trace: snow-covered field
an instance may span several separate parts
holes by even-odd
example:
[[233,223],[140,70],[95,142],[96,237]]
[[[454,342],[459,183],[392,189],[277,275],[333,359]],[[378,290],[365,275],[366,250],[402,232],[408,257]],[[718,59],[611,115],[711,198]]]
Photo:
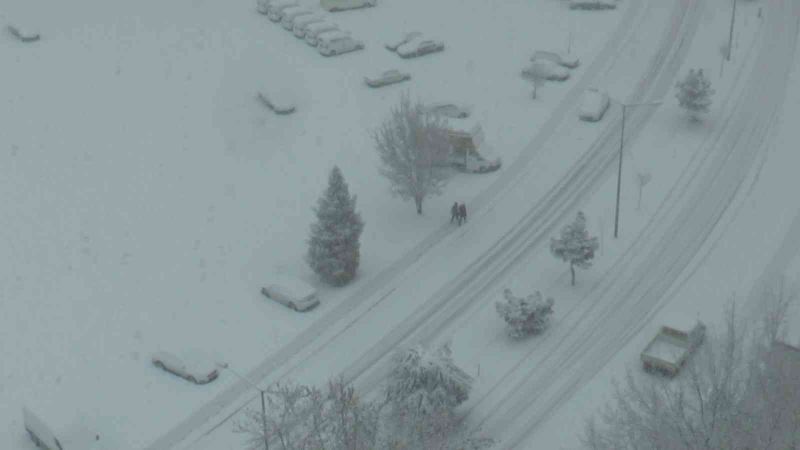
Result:
[[[426,202],[424,217],[416,217],[412,206],[390,198],[384,181],[378,176],[369,134],[405,88],[416,98],[470,103],[490,142],[505,161],[513,161],[572,84],[546,84],[535,103],[529,99],[531,86],[517,75],[535,49],[566,48],[573,29],[572,51],[588,62],[622,13],[571,14],[557,1],[467,2],[387,2],[375,8],[332,15],[334,20],[368,43],[365,51],[327,59],[254,11],[254,3],[77,1],[69,2],[12,0],[0,6],[0,21],[35,26],[43,40],[26,45],[4,34],[0,40],[4,81],[0,87],[2,183],[6,207],[2,209],[5,263],[0,270],[3,299],[0,340],[5,361],[2,367],[1,444],[13,448],[31,448],[22,428],[21,406],[26,404],[59,422],[79,413],[109,438],[139,449],[236,380],[227,373],[209,386],[195,387],[151,367],[150,352],[196,346],[213,351],[244,373],[358,287],[323,291],[323,306],[309,315],[298,315],[263,300],[257,290],[272,271],[293,274],[313,281],[302,259],[312,206],[333,163],[341,167],[367,224],[362,244],[361,282],[377,275],[401,254],[435,231],[449,233],[443,226],[452,200],[469,201],[504,172],[482,176],[457,175],[443,196]],[[446,41],[446,52],[405,62],[382,48],[383,41],[407,30],[419,30]],[[299,99],[298,112],[285,118],[273,115],[257,102],[254,94],[266,83],[293,90]],[[372,90],[363,86],[362,75],[394,67],[410,71],[415,78],[406,86]],[[572,72],[579,77],[585,65]]]
[[[789,37],[793,0],[770,0],[740,5],[733,60],[719,73],[719,46],[727,37],[729,2],[721,0],[625,3],[617,12],[569,12],[558,0],[496,2],[460,1],[381,3],[374,8],[331,16],[367,43],[367,50],[327,60],[243,2],[230,6],[203,1],[121,3],[81,0],[71,4],[15,2],[0,9],[0,22],[34,24],[43,41],[26,45],[0,38],[6,83],[0,85],[1,160],[5,263],[0,270],[3,299],[0,332],[3,355],[0,418],[4,423],[0,447],[32,448],[21,425],[21,405],[29,405],[67,423],[75,415],[97,425],[106,439],[142,449],[217,395],[232,390],[237,380],[228,373],[200,388],[152,368],[150,352],[196,345],[210,349],[242,373],[250,371],[305,328],[326,318],[343,319],[269,376],[319,382],[342,371],[370,390],[381,379],[384,343],[453,340],[454,356],[468,371],[481,374],[469,405],[470,420],[524,448],[575,448],[575,420],[604,400],[609,379],[636,365],[638,353],[658,325],[658,309],[696,312],[713,325],[731,295],[748,295],[756,280],[788,265],[797,274],[798,199],[792,197],[797,162],[791,119],[800,113],[795,69],[780,121],[783,65],[764,53],[787,57],[785,43],[761,26],[767,18]],[[425,203],[426,215],[417,218],[412,206],[390,198],[379,175],[368,133],[405,88],[420,98],[469,102],[506,166],[494,175],[457,175],[443,196]],[[302,261],[311,210],[333,163],[341,167],[365,219],[360,280],[346,289],[322,289],[323,306],[302,316],[262,300],[257,291],[270,272],[284,272],[314,281]],[[600,124],[581,124],[567,106],[584,84],[608,89],[612,96],[630,101],[666,100],[657,111],[637,111],[628,117],[620,240],[613,240],[614,158],[620,116],[615,105]],[[556,322],[544,336],[512,344],[492,307],[506,285],[520,295],[536,289],[556,298]],[[555,229],[580,207],[602,243],[595,267],[578,273],[578,287],[570,289],[568,269],[548,255],[546,230]],[[568,83],[547,83],[532,102],[529,85],[517,75],[539,43],[563,50],[573,29],[572,50],[584,60]],[[700,125],[691,125],[673,100],[674,75],[702,66],[717,90],[711,115]],[[701,241],[685,255],[665,251],[659,240],[677,230],[692,201],[706,207],[716,200],[721,214],[714,223],[684,221]],[[446,52],[407,62],[381,48],[384,40],[411,29],[445,40]],[[592,342],[593,304],[624,334],[600,333],[595,341],[613,344],[582,360],[563,356],[559,335],[570,345]],[[301,101],[294,116],[274,116],[255,100],[255,92],[266,83],[292,88]],[[412,83],[373,91],[363,86],[362,76],[394,67],[412,72]],[[194,449],[240,448],[228,422],[198,442],[183,441]],[[477,203],[465,228],[445,225],[453,199]],[[618,293],[638,294],[651,282],[659,296],[641,294],[647,308],[612,310]],[[578,173],[592,174],[570,197],[551,190],[563,176]],[[728,164],[726,148],[743,149],[742,139],[767,135],[774,139],[753,142],[752,157],[739,150]],[[703,196],[701,179],[727,163],[732,169],[704,189],[720,196]],[[753,91],[762,63],[771,63],[770,88]],[[637,209],[636,172],[653,173]],[[571,386],[565,390],[541,375],[556,369]],[[597,155],[595,171],[577,170],[585,155]],[[661,254],[681,271],[651,264]],[[775,123],[772,128],[749,130],[741,124]],[[369,302],[352,301],[361,291],[372,296]],[[654,282],[660,276],[675,281],[666,287]],[[738,126],[745,134],[738,141],[730,132]],[[419,244],[434,250],[405,253]],[[491,183],[513,173],[510,184]],[[642,311],[646,320],[625,323]],[[629,277],[644,274],[641,287]],[[756,17],[761,6],[773,15]]]

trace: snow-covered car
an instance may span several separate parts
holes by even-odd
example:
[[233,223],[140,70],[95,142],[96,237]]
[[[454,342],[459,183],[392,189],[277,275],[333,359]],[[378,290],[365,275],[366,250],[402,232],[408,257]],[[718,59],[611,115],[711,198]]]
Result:
[[288,91],[284,90],[274,90],[272,91],[263,91],[258,93],[258,97],[264,105],[277,114],[283,115],[293,113],[296,109],[296,104],[294,99]]
[[364,79],[366,84],[370,87],[376,88],[402,82],[411,79],[411,75],[407,73],[392,69],[384,72],[373,77],[365,77]]
[[257,8],[256,8],[259,13],[266,15],[268,12],[270,1],[271,0],[257,0]]
[[388,41],[384,46],[388,50],[393,52],[397,50],[397,48],[413,40],[418,39],[422,37],[422,33],[414,31],[415,32],[410,32],[404,33],[400,36]]
[[617,5],[616,1],[610,0],[569,0],[569,8],[572,9],[597,10],[611,9],[615,9]]
[[287,30],[292,31],[294,24],[295,19],[314,14],[309,10],[300,6],[287,8],[283,11],[280,24],[283,28]]
[[333,32],[329,35],[325,33],[319,40],[317,44],[317,48],[320,54],[324,56],[330,56],[343,54],[359,50],[364,48],[364,44],[362,41],[354,39],[349,33],[337,33]]
[[411,41],[399,46],[396,51],[399,56],[406,58],[418,57],[423,55],[444,50],[444,43],[440,41],[428,39],[423,40],[413,39]]
[[297,0],[274,0],[268,4],[267,9],[267,15],[270,20],[274,22],[280,22],[283,16],[283,12],[285,9],[298,6]]
[[601,120],[610,105],[610,101],[609,96],[605,93],[593,88],[585,90],[579,109],[579,117],[581,120],[594,122]]
[[580,62],[579,58],[558,52],[548,51],[536,51],[531,58],[531,62],[538,60],[549,60],[555,63],[568,68],[575,68],[579,66]]
[[319,40],[319,36],[325,33],[336,31],[340,31],[339,26],[333,23],[324,21],[322,22],[314,23],[307,26],[304,37],[306,43],[312,46],[317,46]]
[[320,0],[320,6],[328,11],[333,12],[366,7],[372,7],[377,4],[377,0]]
[[569,78],[570,74],[567,69],[549,60],[541,60],[541,59],[533,62],[522,71],[522,76],[529,79],[541,78],[542,79],[554,81],[563,81]]
[[25,42],[34,42],[40,40],[40,34],[34,31],[23,28],[18,25],[8,25],[7,30],[9,33],[20,41]]
[[298,17],[294,20],[293,25],[292,31],[294,35],[298,38],[304,38],[308,26],[314,23],[318,23],[323,22],[324,19],[318,15],[312,14]]
[[316,291],[313,287],[298,279],[285,276],[274,276],[271,283],[261,289],[261,293],[268,298],[284,305],[295,311],[307,311],[319,305]]
[[189,381],[198,384],[206,384],[216,379],[219,374],[217,364],[210,356],[195,350],[185,351],[179,354],[174,354],[169,352],[161,351],[154,353],[151,358],[152,362],[155,366]]
[[471,113],[471,109],[466,106],[449,103],[441,102],[430,104],[424,108],[428,112],[445,117],[457,119],[461,119],[469,117]]

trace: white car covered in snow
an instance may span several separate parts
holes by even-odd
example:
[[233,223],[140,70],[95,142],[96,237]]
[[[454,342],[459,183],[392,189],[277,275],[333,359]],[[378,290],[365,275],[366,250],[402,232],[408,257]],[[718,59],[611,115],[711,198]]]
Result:
[[376,88],[398,83],[409,80],[411,79],[411,75],[407,73],[394,69],[383,72],[373,77],[365,77],[364,79],[366,84],[370,87]]
[[266,15],[268,12],[269,5],[271,0],[257,0],[257,6],[256,8],[259,13]]
[[533,62],[522,71],[522,76],[528,79],[534,79],[538,78],[546,80],[557,81],[563,81],[569,78],[570,74],[567,69],[551,61],[541,59]]
[[601,120],[610,105],[610,101],[609,96],[605,93],[593,88],[585,90],[579,109],[579,117],[581,120],[595,122]]
[[292,95],[287,90],[280,90],[266,91],[266,90],[258,93],[259,100],[268,108],[277,114],[284,115],[292,113],[296,110],[296,104]]
[[281,19],[281,26],[285,29],[291,31],[293,30],[294,22],[296,18],[312,15],[312,11],[302,7],[293,7],[287,8],[283,11]]
[[218,368],[218,363],[213,360],[210,356],[195,350],[183,351],[180,355],[162,351],[157,352],[152,355],[152,362],[155,366],[189,381],[196,384],[206,384],[216,379],[219,375]]
[[274,22],[281,22],[283,15],[283,11],[289,8],[298,6],[297,0],[274,0],[268,4],[267,9],[267,15],[270,20]]
[[317,48],[320,54],[324,56],[330,56],[343,54],[359,50],[364,48],[364,42],[354,39],[349,33],[339,32],[331,32],[331,34],[324,33],[319,39],[317,44]]
[[312,24],[316,23],[320,23],[324,21],[324,20],[321,16],[314,14],[297,17],[294,21],[292,31],[296,38],[304,38],[306,33],[307,28]]
[[580,62],[579,58],[558,52],[548,51],[536,51],[531,58],[532,62],[543,59],[551,61],[557,64],[571,69],[579,66]]
[[466,106],[443,102],[438,102],[425,106],[425,111],[434,114],[449,118],[457,119],[461,119],[469,117],[471,113],[471,109]]
[[617,5],[615,0],[569,0],[569,5],[570,9],[598,10],[611,9],[615,9]]
[[307,44],[316,47],[319,41],[319,37],[324,33],[336,31],[340,31],[339,26],[333,23],[324,21],[311,24],[306,27],[304,38]]
[[399,46],[396,51],[398,55],[404,58],[408,58],[417,57],[431,53],[442,51],[444,48],[444,43],[440,41],[429,39],[412,39],[412,40]]
[[40,35],[38,32],[24,28],[18,25],[8,25],[7,30],[10,34],[22,42],[34,42],[40,40]]
[[422,33],[414,31],[415,32],[408,32],[404,33],[400,36],[386,42],[384,46],[388,50],[393,52],[397,50],[401,46],[415,39],[418,39],[422,37]]
[[328,11],[333,12],[366,7],[372,7],[377,4],[377,0],[320,0],[320,6]]
[[301,280],[292,277],[284,276],[273,276],[270,284],[260,289],[263,295],[296,311],[306,311],[316,307],[320,303],[318,299],[316,290],[311,286]]

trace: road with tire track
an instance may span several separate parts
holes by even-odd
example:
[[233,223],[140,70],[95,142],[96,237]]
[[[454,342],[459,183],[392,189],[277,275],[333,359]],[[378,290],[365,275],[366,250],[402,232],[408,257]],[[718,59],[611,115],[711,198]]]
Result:
[[[544,242],[567,215],[574,212],[574,206],[612,173],[620,117],[612,112],[606,127],[599,131],[597,140],[569,170],[564,178],[549,190],[517,224],[460,274],[426,301],[423,307],[395,327],[344,371],[346,379],[355,379],[370,369],[366,384],[374,386],[379,380],[384,357],[390,350],[416,336],[415,341],[427,336],[470,306],[464,302],[480,301],[480,294],[493,287],[493,280],[504,273],[536,246]],[[489,220],[493,210],[488,205],[488,200],[499,196],[525,182],[530,164],[543,148],[554,146],[553,136],[568,137],[575,120],[572,115],[582,90],[593,84],[597,77],[613,74],[617,56],[627,47],[640,41],[640,34],[652,32],[652,24],[644,19],[663,18],[665,12],[654,7],[658,2],[633,3],[627,10],[621,26],[556,111],[525,153],[509,167],[505,177],[480,196],[473,204],[478,213],[470,221]],[[338,337],[348,333],[379,303],[391,297],[402,285],[396,277],[391,284],[379,276],[336,310],[325,316],[326,324],[332,324],[352,311],[357,311],[356,318],[346,317],[345,324],[325,329],[314,328],[248,376],[254,379],[278,380],[293,372],[308,370],[322,353],[340,353],[335,344]],[[668,25],[658,47],[641,70],[642,76],[627,101],[640,101],[662,95],[671,84],[697,25],[696,21],[689,20],[694,2],[679,1],[665,11]],[[232,417],[253,398],[249,393],[245,399],[211,406],[213,420],[188,420],[182,433],[173,433],[171,439],[162,439],[149,448],[168,448],[167,442],[182,434],[184,443],[194,443]],[[422,257],[426,249],[452,232],[452,228],[446,227],[408,255],[383,276],[390,279]],[[652,114],[644,112],[628,118],[632,131],[628,136],[629,141]],[[467,289],[459,288],[466,279],[474,295],[467,295]],[[371,294],[366,308],[360,303]],[[187,439],[186,427],[193,435]]]

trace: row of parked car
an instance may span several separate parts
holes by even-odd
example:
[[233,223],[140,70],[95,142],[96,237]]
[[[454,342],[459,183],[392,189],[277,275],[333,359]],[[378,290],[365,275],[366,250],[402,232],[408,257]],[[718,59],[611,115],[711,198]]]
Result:
[[364,48],[364,43],[352,37],[350,33],[342,30],[335,24],[327,21],[321,16],[310,9],[300,6],[296,0],[259,0],[257,4],[257,11],[266,15],[272,21],[280,24],[287,30],[292,32],[298,39],[304,39],[307,44],[317,49],[323,56],[332,56],[359,50]]

